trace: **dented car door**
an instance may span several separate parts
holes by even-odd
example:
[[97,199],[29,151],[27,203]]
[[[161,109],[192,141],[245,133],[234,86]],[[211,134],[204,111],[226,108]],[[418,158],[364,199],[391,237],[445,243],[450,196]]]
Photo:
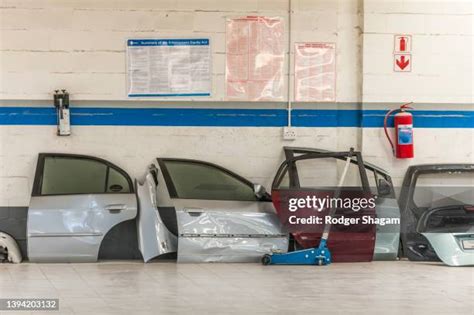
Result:
[[28,254],[30,261],[37,262],[91,262],[97,260],[101,243],[107,233],[117,224],[135,218],[137,213],[137,201],[131,180],[127,173],[118,167],[107,161],[94,157],[78,155],[52,153],[39,155],[33,190],[28,211],[27,226]]
[[261,187],[256,185],[257,191],[252,183],[232,172],[219,166],[202,161],[179,159],[157,159],[159,168],[165,183],[159,187],[157,197],[158,208],[162,209],[163,214],[170,217],[170,211],[174,212],[176,219],[168,219],[169,225],[176,225],[168,230],[174,229],[178,237],[178,262],[256,262],[260,260],[261,256],[274,250],[286,252],[288,248],[288,236],[282,229],[270,201],[270,196],[262,191]]
[[173,207],[162,206],[163,204],[167,205],[171,204],[169,196],[166,190],[163,177],[161,172],[159,172],[157,165],[151,164],[148,169],[143,181],[136,184],[139,203],[139,212],[137,218],[138,246],[143,258],[144,262],[147,262],[154,258],[164,255],[177,252],[178,241],[178,237],[176,221],[176,214]]

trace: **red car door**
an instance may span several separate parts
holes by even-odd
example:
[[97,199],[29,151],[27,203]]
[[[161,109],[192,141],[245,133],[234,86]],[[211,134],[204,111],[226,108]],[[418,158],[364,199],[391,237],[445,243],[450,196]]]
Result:
[[[315,207],[314,198],[330,200],[334,195],[344,162],[349,152],[329,152],[313,149],[284,147],[286,160],[282,163],[274,179],[272,186],[272,199],[280,220],[283,225],[287,227],[293,238],[295,244],[294,249],[307,248],[318,246],[325,223],[325,217],[330,207]],[[354,202],[350,209],[336,206],[337,210],[333,217],[338,223],[332,224],[328,242],[328,246],[332,253],[334,262],[367,262],[372,260],[375,246],[376,230],[375,223],[372,223],[375,218],[375,205],[354,210]],[[350,167],[338,197],[342,200],[353,200],[363,198],[369,199],[373,197],[370,191],[369,183],[360,152],[354,152]],[[307,205],[295,211],[297,202]],[[315,222],[319,216],[322,223]],[[305,223],[301,223],[301,218],[306,219]]]

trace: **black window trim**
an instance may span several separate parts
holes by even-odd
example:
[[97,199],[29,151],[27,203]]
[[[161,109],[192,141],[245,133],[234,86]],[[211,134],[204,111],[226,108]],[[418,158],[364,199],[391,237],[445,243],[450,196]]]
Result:
[[[345,160],[350,152],[318,152],[306,151],[302,149],[294,149],[286,148],[285,153],[286,159],[280,166],[274,178],[272,185],[272,190],[277,190],[287,172],[289,172],[290,182],[290,186],[287,190],[300,190],[298,175],[296,171],[296,161],[325,158],[333,158],[341,160]],[[362,157],[361,152],[355,151],[350,161],[353,164],[357,165],[359,174],[361,179],[361,187],[363,191],[370,192],[370,187],[366,171],[366,169],[375,170],[374,168],[365,164]],[[295,156],[295,153],[301,155]]]
[[[37,163],[32,193],[32,197],[62,196],[75,195],[88,195],[95,194],[93,195],[106,194],[131,194],[135,193],[134,187],[131,179],[127,172],[126,172],[121,168],[114,164],[104,159],[92,156],[75,154],[61,153],[39,153]],[[106,165],[106,177],[104,185],[104,192],[100,193],[75,193],[53,194],[42,194],[41,192],[44,168],[45,159],[49,157],[53,157],[77,159],[90,160],[98,162]],[[109,176],[109,171],[111,167],[125,177],[129,186],[129,192],[107,192]]]
[[[179,197],[178,194],[165,163],[168,162],[183,162],[193,164],[203,165],[213,167],[223,172],[250,187],[253,192],[254,185],[252,182],[241,176],[219,165],[212,163],[204,161],[192,159],[170,158],[157,158],[158,164],[162,172],[165,183],[169,193],[171,199],[195,199],[197,198],[187,198]],[[211,199],[213,200],[228,201],[232,201],[235,199]],[[212,200],[210,199],[197,199],[199,200]],[[259,201],[256,196],[254,201]]]

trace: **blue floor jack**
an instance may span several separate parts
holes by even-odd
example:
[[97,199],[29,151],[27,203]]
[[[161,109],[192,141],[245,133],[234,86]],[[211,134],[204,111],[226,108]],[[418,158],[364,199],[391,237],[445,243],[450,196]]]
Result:
[[[273,253],[264,255],[261,260],[263,265],[329,265],[332,261],[331,253],[327,245],[331,224],[325,224],[320,242],[318,247],[295,251],[287,253]],[[352,147],[348,156],[347,155],[345,166],[341,177],[338,184],[337,189],[334,195],[334,198],[338,198],[352,158],[353,147]],[[332,217],[336,211],[336,207],[330,208],[330,210],[328,215]]]

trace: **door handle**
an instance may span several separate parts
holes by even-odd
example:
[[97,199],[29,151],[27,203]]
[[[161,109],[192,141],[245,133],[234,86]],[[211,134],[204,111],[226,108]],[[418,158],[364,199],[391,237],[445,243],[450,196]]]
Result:
[[195,207],[188,207],[190,208],[185,208],[184,211],[189,214],[188,215],[196,217],[202,215],[203,212],[201,211],[204,209]]
[[123,210],[126,210],[127,206],[124,204],[113,204],[105,206],[105,210],[107,210],[111,213],[119,213]]

